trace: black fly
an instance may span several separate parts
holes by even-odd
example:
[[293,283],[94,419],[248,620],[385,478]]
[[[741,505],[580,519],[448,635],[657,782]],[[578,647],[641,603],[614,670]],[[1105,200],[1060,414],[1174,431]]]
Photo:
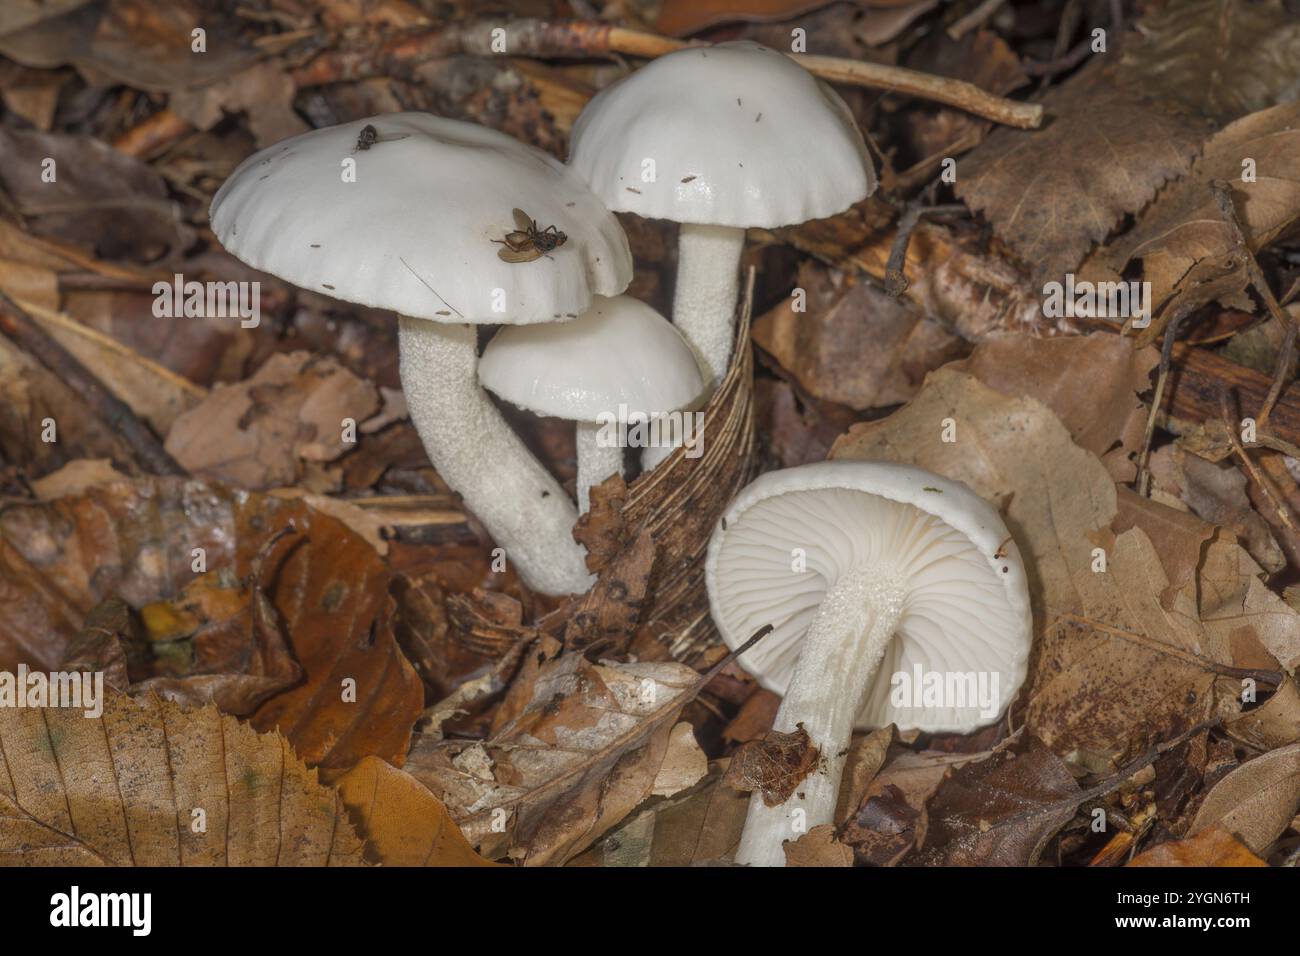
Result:
[[504,246],[498,253],[499,258],[507,262],[516,263],[524,263],[533,261],[563,245],[567,240],[567,235],[552,224],[540,230],[536,222],[523,211],[515,207],[512,212],[516,229],[506,234],[504,239],[490,241]]
[[373,125],[367,124],[362,129],[358,136],[354,152],[367,150],[378,143],[406,139],[410,134],[391,134],[381,135]]

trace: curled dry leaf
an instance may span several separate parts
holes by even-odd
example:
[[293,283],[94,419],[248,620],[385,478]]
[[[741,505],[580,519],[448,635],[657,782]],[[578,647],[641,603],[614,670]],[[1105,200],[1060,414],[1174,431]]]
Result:
[[[347,768],[369,753],[401,764],[424,699],[419,679],[394,640],[395,606],[389,591],[395,574],[364,540],[334,519],[295,501],[224,489],[220,486],[174,479],[145,479],[89,489],[84,495],[49,502],[0,506],[0,583],[12,612],[0,619],[0,667],[11,669],[20,661],[49,670],[56,667],[89,610],[106,597],[118,596],[136,610],[181,597],[196,576],[195,561],[203,560],[206,571],[236,582],[250,579],[266,544],[274,540],[285,556],[266,594],[306,680],[259,706],[251,720],[261,730],[279,726],[305,761],[328,768]],[[233,645],[209,658],[235,667]]]
[[0,860],[4,865],[217,866],[333,866],[362,864],[362,846],[335,791],[321,785],[278,733],[261,733],[211,707],[189,711],[152,697],[139,701],[109,692],[100,717],[88,718],[79,710],[0,708]]
[[336,781],[340,797],[365,838],[367,853],[386,866],[492,866],[472,849],[442,803],[410,775],[376,757],[366,757]]
[[739,790],[758,792],[766,806],[775,807],[789,799],[806,777],[817,770],[821,754],[800,724],[794,733],[769,731],[763,739],[742,744],[733,755],[724,780],[725,784]]
[[1236,837],[1252,852],[1261,856],[1266,855],[1270,846],[1288,826],[1300,808],[1300,743],[1279,748],[1247,762],[1231,772],[1213,787],[1202,802],[1193,821],[1190,833],[1195,835],[1213,826],[1219,827]]

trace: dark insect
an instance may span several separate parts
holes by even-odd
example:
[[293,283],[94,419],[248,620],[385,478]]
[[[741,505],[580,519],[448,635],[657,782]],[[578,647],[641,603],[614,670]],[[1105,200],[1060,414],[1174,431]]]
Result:
[[563,245],[567,240],[567,235],[553,225],[539,230],[535,221],[520,209],[514,208],[513,215],[516,229],[506,234],[504,239],[491,241],[504,246],[498,253],[499,258],[507,262],[516,263],[531,262]]
[[408,134],[393,134],[381,135],[373,125],[368,124],[362,128],[353,152],[367,150],[379,142],[393,141],[407,138]]

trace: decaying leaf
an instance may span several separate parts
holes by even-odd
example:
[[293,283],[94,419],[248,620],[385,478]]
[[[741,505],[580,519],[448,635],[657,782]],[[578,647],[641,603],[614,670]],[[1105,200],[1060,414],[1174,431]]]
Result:
[[908,861],[914,865],[1035,866],[1047,841],[1074,815],[1082,794],[1065,764],[1042,744],[1032,739],[1020,747],[1001,749],[985,760],[970,763],[950,772],[927,803],[919,825],[919,852]]
[[770,732],[761,740],[746,742],[733,754],[724,783],[739,790],[758,792],[767,806],[772,807],[782,804],[796,792],[800,784],[809,774],[817,771],[820,759],[820,753],[801,724],[793,733]]
[[110,692],[100,717],[88,718],[73,710],[0,708],[0,846],[3,865],[216,866],[333,866],[362,864],[362,846],[335,791],[321,785],[278,733],[260,733],[211,707],[190,711],[151,697],[139,702]]
[[1212,826],[1187,839],[1162,843],[1143,852],[1131,860],[1127,865],[1135,867],[1186,867],[1190,866],[1211,867],[1260,867],[1268,865],[1231,835],[1217,826]]
[[1042,99],[1051,120],[1040,130],[997,129],[983,144],[960,162],[956,193],[991,222],[997,232],[1032,269],[1036,285],[1061,278],[1080,263],[1091,246],[1104,240],[1125,214],[1138,211],[1148,203],[1164,183],[1185,174],[1207,130],[1204,122],[1170,112],[1164,105],[1145,98],[1138,87],[1118,82],[1103,69],[1087,68]]
[[487,866],[492,865],[473,851],[443,804],[410,775],[376,757],[366,757],[336,781],[339,795],[364,836],[367,848],[384,866]]
[[1272,751],[1247,762],[1230,773],[1210,790],[1198,810],[1191,828],[1193,836],[1213,826],[1219,827],[1236,837],[1256,855],[1266,855],[1270,846],[1287,827],[1300,808],[1300,744],[1293,744]]

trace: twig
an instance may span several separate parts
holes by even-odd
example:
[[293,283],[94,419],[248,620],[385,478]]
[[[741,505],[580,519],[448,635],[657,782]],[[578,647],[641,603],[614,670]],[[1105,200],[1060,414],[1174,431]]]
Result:
[[947,33],[952,40],[960,40],[964,35],[972,30],[981,26],[996,13],[1008,0],[984,0],[977,7],[955,22],[948,28]]
[[1161,353],[1157,383],[1144,433],[1144,439],[1138,462],[1138,472],[1136,481],[1137,491],[1143,498],[1148,496],[1150,476],[1148,468],[1150,449],[1159,412],[1171,367],[1173,347],[1179,327],[1186,315],[1181,313],[1173,317],[1166,328]]
[[[488,19],[409,33],[380,46],[333,51],[319,56],[290,74],[300,88],[394,73],[426,61],[458,55],[492,56],[496,55],[541,58],[607,56],[615,54],[653,58],[698,44],[594,21],[550,21],[527,18],[507,21]],[[809,71],[828,81],[891,91],[949,105],[1003,124],[1032,129],[1042,125],[1042,105],[998,97],[970,83],[902,68],[840,58],[802,54],[788,54]]]
[[1220,407],[1229,442],[1251,476],[1274,508],[1282,524],[1293,533],[1297,531],[1291,519],[1289,510],[1280,493],[1274,486],[1271,480],[1260,471],[1248,455],[1241,441],[1234,418],[1230,412],[1228,391],[1224,389],[1220,395]]
[[1218,207],[1234,237],[1234,241],[1243,251],[1249,278],[1273,318],[1286,332],[1282,345],[1279,349],[1272,384],[1263,404],[1256,416],[1257,428],[1262,430],[1267,423],[1270,414],[1290,375],[1292,356],[1297,336],[1297,324],[1291,315],[1280,306],[1261,270],[1239,221],[1229,184],[1222,180],[1213,180],[1211,184],[1211,189]]
[[170,456],[147,426],[139,420],[131,409],[111,392],[79,361],[44,331],[30,315],[4,292],[0,290],[0,332],[38,360],[74,391],[93,411],[96,415],[133,453],[144,470],[156,475],[187,476],[187,472]]
[[885,278],[885,291],[890,297],[897,298],[904,294],[908,288],[909,283],[905,275],[906,256],[911,236],[923,216],[935,216],[958,215],[969,213],[967,207],[961,204],[935,205],[930,206],[922,205],[920,199],[908,203],[906,208],[899,220],[897,233],[887,260]]

